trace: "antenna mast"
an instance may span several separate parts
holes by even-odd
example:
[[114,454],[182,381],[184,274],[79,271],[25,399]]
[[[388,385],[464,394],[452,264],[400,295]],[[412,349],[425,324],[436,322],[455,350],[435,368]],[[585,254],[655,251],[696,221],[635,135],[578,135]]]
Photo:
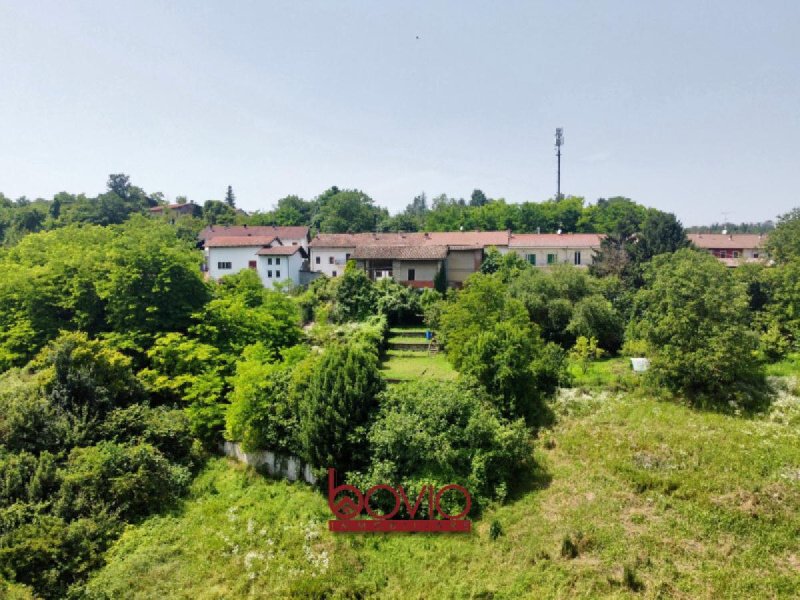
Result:
[[560,183],[561,179],[561,147],[564,143],[563,129],[564,128],[560,127],[556,129],[555,140],[555,144],[557,152],[557,191],[556,200],[561,199]]

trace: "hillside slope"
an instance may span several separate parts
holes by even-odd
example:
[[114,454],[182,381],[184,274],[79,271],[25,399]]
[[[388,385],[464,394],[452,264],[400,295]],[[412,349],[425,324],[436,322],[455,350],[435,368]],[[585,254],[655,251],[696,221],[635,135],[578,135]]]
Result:
[[[478,597],[482,598],[551,597],[791,597],[800,587],[800,411],[797,399],[784,394],[767,416],[754,420],[697,411],[675,404],[623,397],[593,397],[568,394],[554,403],[560,424],[542,435],[535,454],[541,469],[529,476],[526,489],[505,505],[488,510],[471,535],[332,535],[325,530],[329,513],[325,499],[306,486],[268,480],[223,459],[213,459],[194,483],[192,495],[175,514],[155,517],[128,529],[110,553],[108,565],[89,583],[90,597],[137,598],[215,598],[315,596],[320,597]],[[496,519],[504,533],[492,541],[488,530]]]

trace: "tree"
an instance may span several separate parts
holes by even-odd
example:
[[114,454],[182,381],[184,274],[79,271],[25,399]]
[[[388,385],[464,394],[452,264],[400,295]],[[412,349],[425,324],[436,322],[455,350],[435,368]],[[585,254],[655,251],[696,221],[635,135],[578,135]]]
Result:
[[684,248],[675,253],[658,256],[644,272],[645,285],[636,295],[629,338],[643,340],[649,345],[651,362],[650,376],[654,381],[670,390],[684,394],[695,403],[723,406],[727,401],[736,401],[743,405],[750,404],[759,399],[764,383],[764,370],[757,357],[758,337],[749,327],[748,297],[744,286],[713,256]]
[[767,239],[767,249],[771,258],[780,263],[783,263],[796,258],[800,258],[800,207],[798,207],[780,217],[775,230],[770,233]]
[[335,468],[342,473],[363,468],[368,462],[366,438],[368,426],[377,407],[377,397],[384,387],[375,353],[356,343],[331,344],[325,351],[306,387],[300,408],[301,419],[300,436],[306,460],[316,468]]
[[589,364],[595,360],[601,358],[604,353],[602,349],[598,347],[598,341],[595,337],[588,338],[584,336],[579,336],[574,346],[570,352],[569,357],[580,365],[581,369],[584,374],[588,371]]
[[225,197],[225,203],[232,208],[235,208],[235,196],[233,192],[232,186],[228,185]]
[[[470,491],[476,512],[491,501],[505,499],[522,467],[531,462],[531,439],[522,419],[511,422],[502,418],[492,406],[484,391],[466,382],[444,382],[423,379],[389,387],[381,398],[379,412],[371,425],[369,434],[371,463],[368,472],[362,477],[352,477],[362,490],[380,482],[403,486],[412,506],[423,485],[441,486],[454,483],[462,485]],[[428,517],[428,506],[420,506],[416,519]],[[463,509],[463,504],[446,512],[456,513]],[[452,508],[443,503],[442,509]],[[447,494],[441,500],[447,501]]]
[[207,200],[203,206],[202,212],[203,218],[208,225],[229,225],[235,223],[236,214],[234,209],[229,205],[223,202],[216,200]]
[[388,216],[388,211],[375,206],[373,200],[363,192],[356,190],[343,190],[329,195],[319,201],[320,210],[317,217],[320,231],[328,233],[361,232],[374,231],[380,221]]
[[121,174],[110,174],[108,180],[107,185],[107,189],[123,199],[127,199],[129,198],[132,186],[128,175],[120,173]]
[[561,366],[542,341],[537,327],[530,322],[525,306],[521,301],[511,297],[501,279],[496,275],[474,274],[453,301],[445,304],[439,317],[439,338],[444,343],[449,360],[464,375],[474,377],[493,398],[503,416],[512,419],[523,417],[532,423],[541,421],[544,411],[543,399],[554,390]]
[[474,189],[471,195],[469,205],[472,207],[479,207],[483,206],[487,204],[488,200],[483,191],[479,189]]
[[308,350],[300,346],[285,350],[283,361],[275,361],[268,350],[259,343],[245,349],[242,360],[237,363],[235,375],[232,380],[231,403],[226,412],[226,438],[240,443],[245,451],[267,450],[293,455],[300,454],[298,438],[298,409],[289,393],[293,367],[307,356]]
[[334,305],[331,317],[335,322],[356,321],[362,320],[376,312],[376,296],[373,284],[363,269],[356,266],[355,261],[348,261],[342,276],[337,280],[334,297]]

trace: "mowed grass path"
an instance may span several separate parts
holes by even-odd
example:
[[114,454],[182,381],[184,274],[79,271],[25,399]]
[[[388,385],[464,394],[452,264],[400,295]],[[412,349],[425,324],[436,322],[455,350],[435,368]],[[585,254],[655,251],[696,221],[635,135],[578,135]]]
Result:
[[[417,598],[751,598],[796,597],[800,584],[800,409],[797,399],[784,394],[767,417],[748,419],[696,411],[678,404],[626,397],[585,396],[573,391],[554,402],[559,424],[541,435],[535,454],[540,470],[527,476],[525,486],[505,505],[488,509],[469,535],[420,534],[332,535],[325,528],[329,513],[325,498],[305,485],[271,481],[224,459],[213,459],[194,483],[191,497],[172,515],[155,517],[127,530],[111,552],[108,565],[93,579],[89,591],[97,597],[129,598],[360,597]],[[504,534],[493,541],[487,532],[496,519]]]
[[[457,373],[450,364],[443,352],[431,353],[421,350],[405,350],[400,347],[388,350],[386,359],[382,368],[382,374],[390,381],[408,381],[423,378],[428,378],[440,380],[451,380],[457,378]],[[426,344],[427,342],[424,336],[425,328],[413,327],[391,329],[388,342],[397,346],[404,344]]]

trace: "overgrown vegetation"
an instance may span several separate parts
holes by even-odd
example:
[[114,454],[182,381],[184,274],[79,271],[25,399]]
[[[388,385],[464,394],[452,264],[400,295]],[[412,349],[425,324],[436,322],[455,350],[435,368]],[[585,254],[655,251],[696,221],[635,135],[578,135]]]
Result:
[[[457,596],[638,594],[669,595],[790,593],[796,561],[790,546],[797,533],[797,356],[800,349],[800,267],[797,210],[782,217],[768,243],[776,264],[727,269],[712,257],[690,248],[676,217],[617,197],[586,207],[580,197],[510,206],[476,191],[469,201],[417,198],[402,214],[391,217],[361,191],[332,188],[310,202],[289,196],[270,213],[247,216],[236,211],[233,191],[186,216],[143,217],[164,198],[146,194],[122,175],[112,175],[106,192],[94,199],[60,194],[51,201],[0,200],[0,415],[0,590],[7,595],[59,598],[170,595],[176,582],[198,597],[210,573],[189,556],[216,556],[224,573],[211,595],[271,595],[354,596],[447,591]],[[608,234],[591,271],[563,265],[539,270],[515,254],[489,249],[482,267],[460,290],[445,290],[443,269],[434,289],[411,289],[390,280],[374,282],[351,261],[340,278],[322,278],[289,294],[265,289],[251,269],[213,282],[202,278],[195,236],[204,223],[309,224],[314,230],[481,229],[600,231]],[[460,483],[472,491],[477,532],[470,537],[333,538],[319,529],[329,513],[317,490],[266,481],[206,456],[224,441],[298,457],[320,474],[330,466],[358,486],[392,482],[415,494],[426,484]],[[715,550],[685,551],[706,561],[702,570],[686,569],[665,541],[733,548],[724,556]],[[454,570],[424,569],[418,561],[446,551]],[[635,375],[622,355],[651,359],[649,373]],[[198,531],[197,515],[218,526],[219,535]],[[158,557],[172,577],[146,576]],[[254,512],[256,500],[271,520],[261,523]],[[301,514],[302,528],[288,523]]]

